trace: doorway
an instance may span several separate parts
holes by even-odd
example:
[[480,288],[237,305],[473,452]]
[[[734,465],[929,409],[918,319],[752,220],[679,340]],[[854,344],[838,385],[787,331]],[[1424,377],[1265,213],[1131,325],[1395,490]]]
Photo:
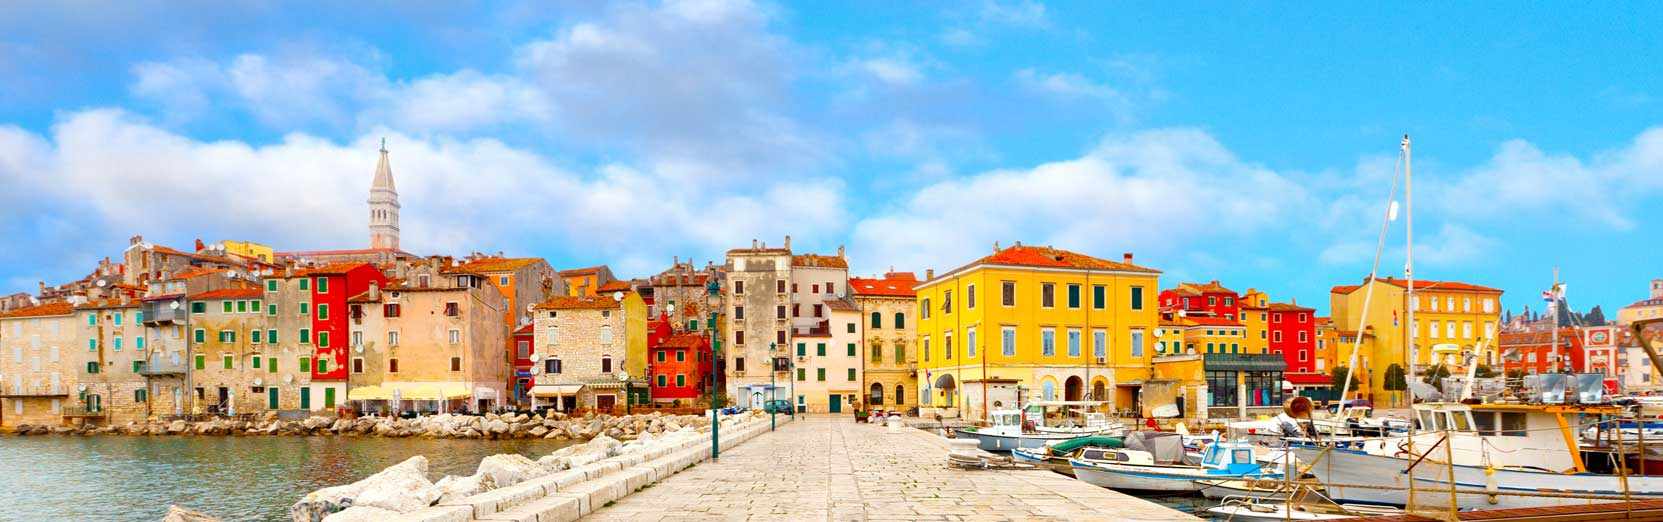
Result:
[[300,409],[305,410],[310,410],[311,403],[310,400],[311,393],[309,387],[304,387],[300,389]]
[[268,401],[268,410],[279,410],[279,389],[275,387],[271,387],[267,389]]
[[596,410],[601,411],[610,412],[615,408],[616,402],[616,395],[596,395]]
[[838,394],[829,394],[829,413],[841,413],[842,395]]

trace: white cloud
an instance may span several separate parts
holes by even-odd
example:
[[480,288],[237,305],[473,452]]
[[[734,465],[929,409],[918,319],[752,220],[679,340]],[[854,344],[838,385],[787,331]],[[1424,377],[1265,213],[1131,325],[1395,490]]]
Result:
[[916,84],[923,79],[923,73],[915,66],[902,59],[894,58],[871,58],[857,62],[857,66],[865,73],[887,84],[899,86],[908,86]]
[[[94,110],[66,115],[46,138],[0,126],[0,179],[9,197],[47,204],[70,228],[31,240],[53,242],[62,234],[79,234],[74,243],[107,253],[118,251],[128,234],[141,233],[157,240],[188,246],[190,239],[240,238],[268,242],[280,249],[344,248],[365,245],[364,198],[376,158],[376,136],[387,134],[401,197],[404,247],[415,252],[455,253],[473,250],[513,250],[530,245],[580,245],[586,254],[641,270],[664,263],[671,255],[713,255],[748,238],[794,234],[822,237],[841,235],[845,221],[842,182],[830,179],[761,184],[745,193],[676,182],[660,171],[613,164],[588,174],[557,168],[544,157],[489,139],[418,138],[388,131],[366,134],[344,145],[297,132],[273,144],[256,146],[234,141],[202,142],[171,133],[119,110]],[[52,223],[35,206],[17,220],[38,228]]]
[[1105,84],[1092,81],[1079,74],[1062,72],[1056,73],[1043,73],[1030,68],[1015,71],[1014,76],[1019,85],[1025,89],[1035,92],[1065,98],[1086,98],[1117,102],[1122,101],[1124,97],[1113,88]]
[[949,267],[989,252],[994,241],[1049,243],[1088,253],[1116,252],[1135,249],[1167,251],[1213,238],[1252,233],[1282,226],[1284,220],[1311,206],[1301,185],[1265,168],[1241,161],[1205,132],[1186,129],[1168,129],[1111,137],[1080,158],[1043,164],[1024,170],[997,170],[929,185],[891,210],[860,221],[853,231],[858,259],[916,267]]
[[1024,0],[1009,2],[994,0],[985,0],[979,13],[981,18],[984,22],[1024,27],[1044,27],[1048,25],[1049,21],[1045,4],[1029,0]]
[[1453,179],[1434,178],[1428,189],[1438,211],[1464,219],[1490,221],[1567,221],[1624,230],[1635,228],[1633,213],[1638,202],[1663,189],[1663,128],[1652,128],[1642,133],[1624,147],[1596,154],[1586,160],[1567,154],[1551,154],[1524,140],[1512,140],[1502,143],[1487,162],[1474,168],[1457,172]]

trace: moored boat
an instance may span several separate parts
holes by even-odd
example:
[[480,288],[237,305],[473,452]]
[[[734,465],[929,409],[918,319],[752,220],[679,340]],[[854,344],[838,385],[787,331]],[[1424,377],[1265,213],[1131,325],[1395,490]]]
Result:
[[1220,442],[1207,446],[1198,464],[1186,463],[1179,434],[1157,432],[1134,432],[1127,435],[1125,449],[1086,449],[1069,461],[1078,479],[1102,487],[1120,490],[1171,492],[1196,492],[1202,490],[1201,480],[1216,480],[1278,478],[1281,473],[1260,463],[1251,444],[1240,442]]

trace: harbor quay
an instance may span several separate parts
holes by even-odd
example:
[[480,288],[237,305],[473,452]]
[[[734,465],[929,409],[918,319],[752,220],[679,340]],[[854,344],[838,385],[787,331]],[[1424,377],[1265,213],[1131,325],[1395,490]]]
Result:
[[588,519],[600,521],[727,520],[1200,520],[1192,516],[1130,495],[1098,487],[1045,470],[958,470],[947,467],[948,441],[928,431],[908,428],[896,431],[835,416],[809,415],[721,454],[717,461],[703,463],[595,511]]

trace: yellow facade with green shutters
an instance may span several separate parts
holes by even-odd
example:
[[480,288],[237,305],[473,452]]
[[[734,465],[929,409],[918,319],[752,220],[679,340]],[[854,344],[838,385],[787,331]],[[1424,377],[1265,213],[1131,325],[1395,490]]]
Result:
[[1017,246],[1007,248],[923,283],[917,287],[918,316],[916,340],[921,411],[983,420],[987,411],[1013,407],[1032,400],[1107,400],[1117,408],[1132,408],[1138,387],[1149,377],[1150,360],[1155,354],[1159,270],[1133,265],[1128,254],[1121,263],[1047,247]]

